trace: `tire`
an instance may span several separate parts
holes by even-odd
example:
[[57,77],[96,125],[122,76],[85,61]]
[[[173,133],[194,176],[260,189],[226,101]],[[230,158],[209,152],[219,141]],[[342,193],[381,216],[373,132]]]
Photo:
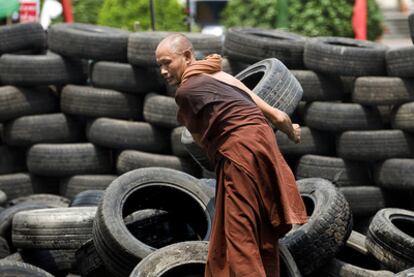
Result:
[[26,196],[22,196],[9,201],[8,205],[13,206],[17,205],[21,203],[36,203],[42,205],[44,205],[50,208],[64,208],[69,206],[70,200],[67,198],[61,196],[50,194],[33,194]]
[[0,188],[0,206],[4,206],[7,202],[7,197],[6,193],[2,190]]
[[40,249],[36,249],[23,249],[19,251],[23,261],[30,264],[38,267],[56,276],[66,276],[71,271],[76,271],[75,250],[71,249],[60,250]]
[[62,57],[59,55],[48,51],[46,54],[40,55],[27,55],[5,54],[0,57],[0,80],[2,84],[7,85],[33,86],[52,85],[62,85],[70,83],[75,84],[79,84],[83,82],[83,78],[82,65],[80,61]]
[[[139,119],[141,111],[139,99],[133,95],[127,94],[112,90],[95,88],[83,86],[68,85],[63,88],[61,96],[61,110],[65,113],[85,116],[94,117],[106,117],[124,119]],[[94,102],[94,105],[89,104]]]
[[83,191],[90,190],[105,190],[113,180],[114,180],[118,177],[115,175],[77,175],[62,179],[60,183],[60,194],[70,199],[72,199],[79,193]]
[[44,204],[28,202],[24,202],[7,208],[0,212],[0,236],[4,238],[9,242],[9,247],[13,246],[11,237],[12,227],[12,221],[14,217],[18,212],[28,210],[43,209],[48,207]]
[[396,77],[361,77],[356,79],[354,91],[352,95],[352,101],[364,105],[398,105],[407,102],[414,101],[414,81],[407,79],[403,79]]
[[340,37],[318,37],[309,40],[305,43],[304,58],[304,62],[306,67],[317,72],[346,76],[380,76],[386,74],[385,55],[387,47],[377,43]]
[[375,131],[348,131],[341,134],[338,139],[337,146],[337,150],[338,156],[345,159],[365,161],[370,161],[383,160],[391,158],[399,158],[412,157],[414,153],[412,147],[414,144],[414,138],[400,130],[377,130]]
[[34,192],[32,186],[32,180],[30,175],[26,173],[16,173],[10,174],[0,175],[0,189],[6,193],[8,200],[11,200],[21,196],[26,196],[31,194]]
[[133,150],[126,150],[121,152],[121,153],[118,157],[116,166],[118,174],[122,174],[132,170],[141,168],[150,167],[162,167],[174,169],[180,171],[185,172],[193,176],[199,176],[199,169],[196,164],[190,159],[182,158],[170,155],[166,155],[154,154]]
[[269,30],[257,28],[234,27],[229,29],[226,34],[224,42],[224,49],[227,56],[232,59],[248,63],[255,63],[268,58],[276,58],[278,59],[289,68],[303,68],[303,55],[306,38],[298,34],[275,30]]
[[412,119],[414,115],[414,102],[409,102],[411,103],[407,103],[403,104],[396,109],[392,114],[391,119],[391,124],[393,129],[398,129],[409,132],[414,132],[414,124],[412,121]]
[[311,273],[334,257],[341,247],[344,245],[350,234],[352,229],[352,215],[345,197],[328,181],[320,178],[310,178],[297,181],[299,189],[310,217],[308,223],[293,229],[282,240],[288,248],[294,258],[300,269],[302,274],[306,275]]
[[84,277],[110,277],[112,276],[105,268],[104,264],[102,260],[99,256],[97,252],[92,239],[91,239],[81,246],[76,252],[76,259],[77,265],[79,269],[79,273]]
[[135,67],[129,64],[109,62],[98,62],[93,65],[92,69],[91,82],[94,87],[110,89],[135,94],[144,94],[153,91],[160,91],[164,86],[164,81],[160,73],[158,68],[151,68]]
[[14,119],[22,116],[29,115],[53,112],[57,111],[59,107],[58,97],[46,88],[28,88],[8,86],[0,86],[0,121],[2,122]]
[[302,101],[310,102],[315,101],[338,101],[344,99],[344,92],[342,91],[342,87],[340,78],[335,77],[317,73],[313,71],[307,70],[290,70],[293,75],[299,82],[303,89],[303,94]]
[[181,141],[193,159],[195,161],[199,164],[201,168],[210,171],[214,171],[214,164],[210,161],[204,148],[203,148],[197,144],[195,142],[190,132],[185,128],[181,134]]
[[6,146],[7,145],[0,145],[0,174],[7,174],[27,171],[25,163],[25,158],[22,149],[15,148]]
[[414,159],[388,159],[375,165],[373,172],[374,180],[375,184],[381,187],[394,190],[399,190],[410,191],[414,190]]
[[393,276],[396,277],[409,277],[413,275],[414,273],[414,268],[411,268],[400,272]]
[[101,174],[110,173],[112,166],[110,152],[94,145],[90,143],[75,143],[71,144],[36,144],[29,149],[27,156],[27,165],[29,169],[29,172],[46,176],[64,176],[86,174]]
[[349,205],[354,216],[372,216],[378,211],[388,206],[386,196],[386,192],[381,189],[382,188],[371,186],[356,186],[352,187],[343,187],[339,189],[344,195],[349,204]]
[[413,231],[414,219],[414,212],[400,209],[387,208],[379,211],[374,217],[369,227],[366,245],[369,252],[388,268],[397,272],[413,267],[414,267],[414,239],[412,229]]
[[279,109],[285,112],[289,115],[293,113],[302,97],[303,91],[299,83],[293,75],[279,60],[273,58],[261,61],[250,66],[235,76],[238,79],[245,85],[271,106]]
[[323,178],[328,180],[338,187],[349,186],[363,186],[371,183],[370,172],[368,165],[363,163],[345,160],[337,157],[333,157],[314,155],[305,155],[301,157],[297,166],[295,174],[296,178],[301,179],[317,177]]
[[92,121],[88,126],[86,131],[88,140],[93,143],[104,147],[125,150],[125,149],[134,150],[139,150],[154,153],[168,153],[170,148],[167,130],[154,126],[146,122],[137,122],[105,118],[99,118]]
[[308,154],[330,155],[334,153],[334,138],[328,134],[312,129],[305,126],[301,128],[301,140],[299,144],[295,144],[294,142],[289,139],[287,135],[279,131],[276,134],[277,142],[280,150],[283,155],[296,156],[300,156]]
[[180,157],[189,157],[190,155],[185,146],[182,142],[181,139],[182,133],[185,129],[184,125],[179,127],[177,127],[172,130],[170,135],[171,147],[173,155]]
[[8,145],[17,146],[30,146],[39,143],[58,143],[77,142],[82,140],[84,136],[80,125],[72,118],[61,113],[54,114],[50,114],[26,116],[21,117],[7,123],[4,128],[4,140]]
[[96,213],[96,207],[73,207],[69,208],[60,208],[42,209],[30,211],[23,211],[16,214],[13,219],[12,234],[13,245],[19,248],[61,249],[76,249],[92,237],[92,223]]
[[123,215],[128,215],[138,210],[153,208],[157,209],[161,207],[170,214],[185,215],[184,221],[189,224],[202,240],[208,240],[211,226],[211,214],[207,209],[210,200],[199,187],[197,179],[185,173],[165,168],[145,168],[129,172],[119,177],[107,188],[103,200],[99,206],[93,229],[93,238],[96,249],[108,270],[115,276],[127,276],[140,260],[155,250],[151,247],[133,237],[124,224]]
[[0,260],[10,255],[11,254],[10,251],[7,240],[2,237],[0,237]]
[[48,44],[50,49],[65,56],[95,60],[116,61],[123,62],[127,60],[127,50],[128,38],[131,32],[115,28],[78,23],[72,23],[70,24],[63,23],[52,25],[48,31]]
[[77,194],[72,201],[70,205],[70,207],[91,207],[98,206],[98,205],[101,200],[103,196],[104,192],[103,190],[87,190]]
[[318,130],[334,132],[340,132],[350,130],[373,130],[382,128],[382,124],[378,109],[375,107],[366,107],[359,104],[351,103],[318,102],[312,102],[307,108],[305,115],[305,125]]
[[144,108],[143,113],[145,121],[154,125],[171,129],[179,126],[176,116],[178,109],[178,107],[173,97],[160,95],[153,93],[151,93],[146,95],[144,102]]
[[414,14],[410,14],[408,17],[408,23],[410,31],[410,35],[413,42],[414,42]]
[[46,38],[46,34],[41,24],[37,23],[27,23],[25,24],[17,24],[2,26],[0,29],[0,41],[7,42],[1,44],[0,49],[0,54],[8,53],[25,50],[38,51],[40,52],[46,49],[47,45]]
[[[139,66],[150,67],[157,66],[155,54],[156,49],[161,40],[173,33],[171,32],[137,32],[129,35],[128,46],[128,63]],[[183,34],[191,41],[197,58],[201,58],[210,54],[216,53],[221,54],[222,48],[221,38],[217,36],[198,33],[188,33],[184,32]]]
[[414,78],[414,70],[412,69],[414,62],[413,58],[414,52],[414,46],[408,46],[404,47],[393,49],[388,50],[386,54],[387,71],[389,76],[403,77],[408,78]]
[[0,277],[16,276],[21,277],[52,277],[54,276],[45,271],[39,268],[23,262],[7,261],[1,260],[0,263]]
[[204,276],[204,270],[207,258],[208,248],[208,242],[182,242],[159,249],[146,257],[136,266],[129,276],[134,277],[146,276],[147,277],[158,277],[164,274],[179,276],[183,276],[189,274],[192,276]]

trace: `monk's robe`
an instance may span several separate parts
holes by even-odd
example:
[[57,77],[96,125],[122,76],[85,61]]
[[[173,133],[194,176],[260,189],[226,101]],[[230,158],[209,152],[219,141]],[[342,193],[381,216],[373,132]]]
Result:
[[175,100],[179,107],[177,115],[178,121],[187,127],[190,132],[201,136],[200,142],[207,152],[209,158],[214,162],[217,180],[215,211],[205,273],[209,277],[244,277],[279,276],[278,238],[283,235],[291,228],[291,224],[304,224],[308,217],[293,175],[278,148],[274,132],[261,111],[247,93],[207,74],[194,74],[177,88]]

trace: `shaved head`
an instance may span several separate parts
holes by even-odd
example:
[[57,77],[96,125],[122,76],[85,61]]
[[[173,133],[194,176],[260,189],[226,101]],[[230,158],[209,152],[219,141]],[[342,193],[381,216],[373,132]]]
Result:
[[193,46],[190,40],[184,35],[180,33],[177,33],[169,35],[161,41],[158,45],[157,49],[158,49],[162,47],[167,47],[168,49],[174,53],[178,54],[182,54],[186,51],[190,51],[193,56],[194,53]]

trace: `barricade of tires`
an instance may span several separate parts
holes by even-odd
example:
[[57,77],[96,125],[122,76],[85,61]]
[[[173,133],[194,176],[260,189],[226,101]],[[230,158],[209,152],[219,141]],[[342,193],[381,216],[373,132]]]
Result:
[[[23,276],[203,276],[214,209],[215,180],[199,178],[212,176],[212,166],[175,119],[176,107],[172,89],[166,87],[156,67],[154,51],[159,41],[169,33],[162,32],[133,33],[108,27],[79,24],[55,24],[45,33],[38,23],[0,27],[0,54],[0,276],[18,275]],[[234,28],[227,32],[225,39],[197,34],[189,34],[199,57],[212,53],[223,53],[225,70],[233,74],[270,104],[287,112],[303,126],[301,144],[294,145],[280,132],[276,133],[279,145],[299,180],[298,185],[309,216],[309,223],[296,227],[281,240],[281,276],[387,276],[414,267],[414,225],[412,173],[412,148],[411,103],[414,99],[409,49],[389,50],[377,44],[340,38],[309,38],[285,32],[248,28]]]

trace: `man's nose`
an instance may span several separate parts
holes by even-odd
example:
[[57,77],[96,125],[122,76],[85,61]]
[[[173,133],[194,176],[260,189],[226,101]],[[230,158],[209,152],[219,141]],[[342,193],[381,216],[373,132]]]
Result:
[[165,76],[168,75],[168,71],[164,68],[161,68],[161,75]]

